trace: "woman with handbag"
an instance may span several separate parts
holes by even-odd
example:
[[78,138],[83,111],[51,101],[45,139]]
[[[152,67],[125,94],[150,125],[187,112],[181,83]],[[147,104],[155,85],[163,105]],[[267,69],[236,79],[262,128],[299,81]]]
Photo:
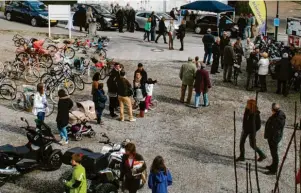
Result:
[[256,133],[261,127],[260,111],[258,109],[256,104],[256,100],[252,99],[251,99],[247,101],[247,105],[245,109],[243,120],[242,133],[241,132],[240,145],[240,156],[235,160],[240,161],[245,161],[245,147],[244,147],[247,136],[249,138],[250,145],[259,155],[258,161],[260,162],[266,159],[266,155],[262,152],[262,150],[257,147],[255,143],[256,139]]
[[131,193],[136,193],[137,191],[140,187],[141,179],[145,184],[145,178],[144,173],[146,169],[146,165],[144,160],[142,156],[136,152],[136,148],[135,144],[131,143],[128,143],[125,147],[125,149],[126,153],[124,154],[122,158],[122,162],[120,166],[120,180],[122,184],[121,187],[122,191],[127,190]]
[[172,20],[170,20],[170,23],[167,29],[168,34],[169,38],[169,50],[173,50],[173,48],[174,50],[173,45],[174,32],[175,28],[174,21]]

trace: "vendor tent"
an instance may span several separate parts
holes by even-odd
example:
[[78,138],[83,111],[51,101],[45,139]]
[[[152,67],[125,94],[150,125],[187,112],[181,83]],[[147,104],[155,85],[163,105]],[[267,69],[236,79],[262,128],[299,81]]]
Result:
[[181,6],[180,9],[196,10],[212,12],[216,13],[229,12],[234,12],[235,10],[234,8],[221,2],[217,1],[195,1],[188,4]]

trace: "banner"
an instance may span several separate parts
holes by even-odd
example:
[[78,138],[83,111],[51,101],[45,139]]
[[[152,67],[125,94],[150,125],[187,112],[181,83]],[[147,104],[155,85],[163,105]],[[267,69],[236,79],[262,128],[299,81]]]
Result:
[[267,14],[266,5],[264,1],[265,0],[249,0],[249,5],[251,8],[254,14],[258,24],[259,29],[259,33],[262,34],[266,34],[266,22]]

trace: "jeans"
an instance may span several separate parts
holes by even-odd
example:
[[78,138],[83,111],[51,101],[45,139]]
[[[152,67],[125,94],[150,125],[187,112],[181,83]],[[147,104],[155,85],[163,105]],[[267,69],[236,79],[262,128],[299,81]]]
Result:
[[45,112],[38,112],[37,117],[38,120],[44,121],[45,119]]
[[254,141],[254,137],[256,137],[256,133],[255,136],[254,136],[253,132],[249,133],[244,131],[242,131],[240,141],[240,157],[245,157],[245,142],[247,138],[248,137],[249,137],[249,141],[251,148],[252,148],[258,153],[259,157],[265,157],[265,155],[256,145],[255,147]]
[[223,51],[221,51],[220,55],[221,65],[222,70],[224,67],[224,58]]
[[152,96],[148,96],[150,95],[146,96],[145,101],[145,109],[148,110],[149,110],[149,109],[151,102]]
[[144,112],[146,108],[145,109],[146,104],[145,106],[145,101],[140,101],[139,106],[139,110]]
[[120,119],[123,120],[124,120],[124,103],[128,108],[128,113],[130,121],[132,118],[133,120],[132,105],[131,101],[129,97],[118,96],[119,103],[120,109]]
[[185,38],[180,38],[181,47],[180,50],[184,50],[184,43],[183,39]]
[[228,64],[224,64],[224,66],[223,77],[224,81],[231,81],[232,73],[232,68],[233,66]]
[[104,109],[102,108],[98,108],[97,110],[96,108],[97,122],[99,125],[101,123],[101,119],[102,115]]
[[212,47],[205,46],[204,51],[205,49],[205,53],[203,61],[205,64],[207,59],[207,65],[211,64],[210,63],[212,52]]
[[115,108],[117,108],[118,104],[117,106],[118,100],[118,98],[116,97],[109,97],[109,108],[110,114],[112,117],[115,113]]
[[157,37],[155,42],[157,42],[161,35],[163,36],[164,42],[164,43],[168,42],[166,40],[166,36],[165,32],[161,33],[163,32],[159,32],[159,35]]
[[155,27],[152,27],[150,32],[151,36],[151,41],[155,41]]
[[214,73],[218,72],[219,63],[220,55],[213,54],[213,63],[211,67],[211,74],[216,74]]
[[150,40],[149,41],[150,32],[149,31],[145,31],[144,37],[144,41],[146,38],[149,42]]
[[172,33],[168,33],[169,39],[169,49],[172,49],[173,47],[173,37]]
[[259,75],[259,79],[261,87],[260,91],[262,92],[266,92],[267,90],[266,79],[266,75]]
[[279,80],[277,82],[277,91],[275,91],[279,94],[282,94],[286,96],[288,94],[287,89],[287,81],[283,81]]
[[181,92],[181,96],[180,101],[183,102],[184,102],[185,95],[187,87],[188,86],[188,94],[187,98],[186,103],[190,104],[192,95],[193,87],[192,85],[184,85],[182,83]]
[[279,162],[278,149],[278,143],[276,142],[272,139],[268,139],[268,143],[269,145],[270,151],[272,158],[273,162],[272,160],[271,171],[277,171]]
[[249,39],[251,36],[251,26],[248,26],[245,28],[247,36]]
[[246,28],[239,28],[239,38],[240,36],[242,40],[246,38],[245,37]]
[[199,107],[200,105],[200,95],[202,94],[203,96],[203,102],[204,102],[203,106],[208,106],[209,104],[208,93],[198,93],[196,91],[195,96],[195,107]]
[[66,126],[62,128],[59,128],[60,136],[61,138],[67,141],[68,141],[68,135],[66,127],[68,126]]
[[[251,72],[248,72],[247,75],[247,79],[246,88],[247,90],[252,89],[254,85],[253,86],[253,82],[254,78],[253,80],[255,73]],[[250,87],[250,82],[251,82],[251,86]],[[252,83],[251,81],[252,80]]]

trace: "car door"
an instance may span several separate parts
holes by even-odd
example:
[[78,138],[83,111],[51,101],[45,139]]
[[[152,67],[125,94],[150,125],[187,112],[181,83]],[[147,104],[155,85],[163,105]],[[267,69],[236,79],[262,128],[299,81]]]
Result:
[[13,1],[12,4],[12,11],[11,13],[12,17],[13,17],[19,20],[22,18],[21,13],[22,12],[21,9],[22,6],[20,1]]
[[143,13],[138,13],[135,20],[136,20],[137,25],[138,23],[139,28],[144,28],[146,22],[145,19],[146,18],[145,15],[147,14]]
[[217,17],[215,16],[210,16],[208,17],[209,23],[208,28],[210,28],[212,32],[216,32],[217,30]]
[[28,22],[30,22],[31,18],[31,13],[30,15],[31,9],[29,3],[27,1],[23,1],[21,4],[21,11],[20,15],[21,15],[23,21]]

